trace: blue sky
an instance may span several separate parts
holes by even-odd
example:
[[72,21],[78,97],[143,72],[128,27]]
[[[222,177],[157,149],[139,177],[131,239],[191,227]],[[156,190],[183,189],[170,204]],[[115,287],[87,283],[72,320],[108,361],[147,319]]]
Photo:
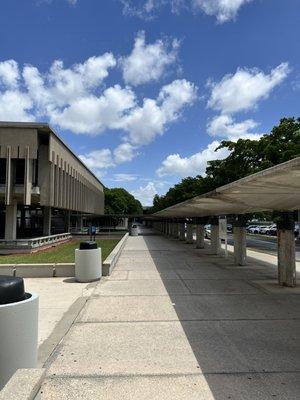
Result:
[[2,0],[0,18],[0,120],[31,121],[47,121],[108,187],[125,187],[147,205],[151,204],[154,193],[164,194],[169,187],[184,177],[203,174],[208,160],[227,156],[225,151],[214,152],[221,139],[236,140],[241,137],[257,138],[267,132],[284,116],[299,116],[300,94],[300,62],[299,49],[300,27],[300,0],[107,0]]

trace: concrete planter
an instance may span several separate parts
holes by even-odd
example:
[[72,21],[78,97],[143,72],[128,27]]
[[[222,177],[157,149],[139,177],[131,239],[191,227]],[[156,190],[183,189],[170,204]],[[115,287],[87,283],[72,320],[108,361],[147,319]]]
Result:
[[100,279],[102,275],[102,264],[101,247],[96,249],[89,249],[85,250],[77,249],[75,251],[75,277],[76,281],[81,282],[90,282],[95,281]]
[[38,332],[38,311],[39,299],[37,295],[33,293],[25,300],[8,304],[0,305],[0,388],[1,390],[18,368],[35,368],[37,364]]

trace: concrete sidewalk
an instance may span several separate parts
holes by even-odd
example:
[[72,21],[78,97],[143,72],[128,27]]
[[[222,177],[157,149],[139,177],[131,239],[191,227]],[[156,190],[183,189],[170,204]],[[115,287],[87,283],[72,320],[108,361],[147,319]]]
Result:
[[295,292],[281,290],[269,291],[263,283],[276,278],[276,271],[270,267],[252,264],[246,267],[234,267],[230,258],[226,259],[208,254],[208,250],[195,250],[192,245],[154,235],[135,237],[130,237],[111,277],[103,279],[97,286],[73,325],[47,362],[47,378],[43,386],[42,400],[78,399],[109,400],[226,400],[263,400],[267,399],[294,400],[299,399],[300,387],[300,296]]

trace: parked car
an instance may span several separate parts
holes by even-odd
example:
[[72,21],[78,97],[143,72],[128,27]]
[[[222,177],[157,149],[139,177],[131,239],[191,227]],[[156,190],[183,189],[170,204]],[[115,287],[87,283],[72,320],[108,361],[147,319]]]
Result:
[[272,225],[267,225],[269,226],[261,226],[259,232],[261,234],[268,234],[266,233],[270,230],[268,229],[271,229]]
[[251,232],[252,234],[251,230],[257,227],[256,225],[250,225],[246,227],[246,231],[249,233]]
[[211,225],[205,225],[205,238],[207,239],[211,239]]
[[250,233],[254,234],[258,234],[260,229],[260,226],[254,226],[248,229],[249,234]]
[[267,234],[273,236],[277,236],[277,226],[278,225],[274,224],[270,226],[266,233]]

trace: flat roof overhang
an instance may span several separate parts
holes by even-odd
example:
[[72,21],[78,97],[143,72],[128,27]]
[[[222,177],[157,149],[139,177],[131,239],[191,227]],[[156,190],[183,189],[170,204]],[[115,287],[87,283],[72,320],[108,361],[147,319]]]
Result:
[[198,196],[155,213],[154,215],[160,217],[196,217],[213,216],[231,214],[242,214],[261,211],[291,211],[300,209],[300,156],[291,160],[246,177],[216,189],[208,193]]

